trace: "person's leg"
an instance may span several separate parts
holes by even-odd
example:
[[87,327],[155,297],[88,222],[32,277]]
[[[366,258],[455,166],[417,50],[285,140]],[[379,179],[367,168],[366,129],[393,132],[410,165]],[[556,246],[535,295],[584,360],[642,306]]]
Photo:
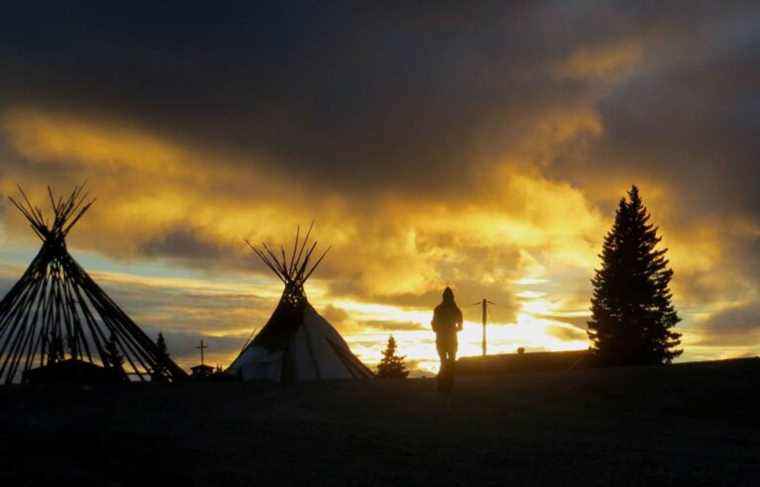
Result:
[[442,393],[445,389],[445,380],[447,368],[447,351],[445,342],[440,334],[436,334],[436,345],[439,356],[440,362],[439,370],[437,376],[437,390]]
[[452,356],[450,351],[448,350],[446,350],[445,354],[444,359],[446,366],[447,369],[449,369],[451,365],[452,361]]
[[452,390],[455,376],[455,371],[456,357],[458,345],[456,335],[452,335],[446,344],[446,373],[445,382],[446,380],[445,388],[446,392],[450,394]]
[[451,368],[452,363],[451,360],[451,356],[449,347],[447,346],[444,352],[444,356],[442,362],[442,367],[440,375],[440,391],[446,394],[450,393],[451,387],[450,388],[451,381],[451,377],[452,373]]
[[449,355],[450,361],[450,371],[453,382],[453,380],[455,373],[456,357],[458,350],[458,342],[457,337],[455,334],[450,345],[450,351]]
[[443,371],[447,360],[447,350],[445,342],[440,335],[436,335],[436,346],[440,361],[439,374]]

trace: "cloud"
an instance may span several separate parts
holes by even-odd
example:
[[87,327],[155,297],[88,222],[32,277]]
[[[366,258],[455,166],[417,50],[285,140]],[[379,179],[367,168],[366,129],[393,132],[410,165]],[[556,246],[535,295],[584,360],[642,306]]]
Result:
[[713,314],[700,325],[702,336],[701,345],[711,344],[716,345],[722,343],[742,344],[747,345],[760,342],[760,304],[754,301],[740,305],[728,307]]
[[587,334],[585,330],[570,326],[562,326],[555,325],[547,327],[547,333],[561,340],[566,341],[587,340]]
[[[306,290],[342,330],[353,333],[367,325],[331,303],[342,300],[393,307],[398,313],[430,311],[444,286],[453,285],[462,307],[486,297],[499,304],[493,311],[496,322],[513,323],[525,305],[520,282],[536,279],[557,316],[588,309],[589,282],[604,233],[612,222],[615,204],[632,182],[640,185],[676,272],[673,285],[677,305],[691,324],[722,309],[754,300],[758,287],[758,206],[756,60],[758,6],[744,1],[721,6],[676,4],[666,9],[645,6],[538,3],[520,6],[491,1],[467,9],[453,2],[430,9],[417,4],[355,9],[333,4],[317,11],[256,6],[228,15],[183,9],[184,23],[158,7],[152,24],[140,26],[142,42],[134,43],[130,11],[105,19],[89,9],[72,18],[104,28],[92,37],[50,10],[34,15],[49,34],[1,48],[8,67],[0,76],[0,191],[10,195],[19,181],[41,205],[49,182],[62,192],[86,179],[98,201],[68,239],[73,253],[94,253],[120,265],[169,263],[177,273],[200,272],[206,278],[252,278],[252,289],[273,285],[267,270],[242,244],[243,237],[277,244],[292,242],[295,227],[315,220],[320,245],[333,247]],[[173,304],[134,283],[123,288],[125,304],[149,322],[198,334],[208,330],[240,333],[254,324],[243,319],[247,308],[254,322],[265,319],[276,296],[260,300],[171,289]],[[4,207],[0,227],[9,247],[36,247],[24,221]],[[5,21],[4,32],[19,32],[20,26]]]
[[595,45],[578,47],[567,59],[557,65],[557,75],[578,79],[597,78],[606,79],[615,78],[626,73],[631,73],[642,56],[642,47],[639,43],[623,41],[615,45],[609,46],[601,46]]
[[[277,178],[268,181],[266,193],[249,196],[238,179],[252,178],[256,189],[256,167],[233,176],[227,172],[236,163],[222,158],[222,166],[200,168],[192,157],[187,164],[198,174],[188,179],[187,172],[170,170],[157,176],[158,186],[125,185],[127,181],[148,177],[139,164],[119,164],[119,177],[115,179],[110,166],[89,165],[92,187],[107,194],[105,211],[95,208],[72,237],[72,244],[120,258],[177,258],[189,266],[263,269],[262,264],[247,258],[241,240],[244,235],[256,240],[291,242],[298,217],[307,211],[320,218],[319,236],[334,246],[320,276],[333,282],[334,290],[364,298],[385,299],[395,296],[430,293],[448,282],[458,281],[473,293],[488,287],[505,304],[511,299],[493,283],[513,278],[529,260],[524,248],[554,253],[554,259],[576,265],[590,262],[593,250],[589,243],[592,236],[599,232],[599,217],[574,188],[546,179],[534,171],[505,166],[499,169],[501,185],[461,206],[432,194],[423,200],[406,196],[368,198],[356,209],[328,188],[310,190],[314,201],[307,205],[305,195],[285,199],[271,198],[274,188],[287,189]],[[69,149],[72,160],[88,164],[100,157],[102,147],[92,155],[73,138],[40,139],[25,153],[26,124],[16,124],[8,135],[25,157],[48,157],[60,162],[59,153]],[[95,136],[99,144],[118,152],[123,135],[97,128]],[[40,124],[50,130],[61,122],[65,132],[70,121],[34,112],[31,132]],[[29,188],[33,198],[39,202],[44,188],[34,185]],[[20,178],[29,167],[23,162],[15,172]],[[563,198],[566,204],[560,207],[546,203]],[[96,127],[95,122],[80,122],[75,127]],[[574,226],[567,227],[569,213],[577,217]],[[26,117],[20,112],[12,112],[11,117]],[[216,194],[216,186],[224,187],[224,193]],[[469,275],[487,276],[485,282]],[[172,142],[155,144],[173,148]],[[18,227],[22,222],[18,219],[9,222]],[[3,184],[10,192],[10,179]]]
[[413,322],[392,322],[370,321],[363,321],[362,325],[369,328],[387,331],[417,331],[421,330],[428,331],[430,328],[419,323]]
[[176,228],[167,229],[167,230],[151,239],[141,243],[139,254],[148,257],[178,257],[186,261],[192,261],[196,264],[201,261],[210,265],[222,259],[225,254],[236,254],[233,249],[226,248],[221,244],[208,236],[207,232],[199,228]]
[[567,330],[574,331],[578,330],[583,333],[585,338],[587,323],[590,319],[590,315],[584,316],[567,316],[557,315],[535,314],[534,317],[539,319],[560,322],[571,326],[572,327],[562,326],[555,327],[562,330],[557,333],[565,333]]

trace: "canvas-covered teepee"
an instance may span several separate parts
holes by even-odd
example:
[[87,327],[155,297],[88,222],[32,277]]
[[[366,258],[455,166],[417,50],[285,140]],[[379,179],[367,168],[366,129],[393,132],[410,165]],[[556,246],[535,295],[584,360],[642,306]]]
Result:
[[156,345],[95,282],[68,252],[65,239],[72,228],[94,203],[84,192],[84,186],[79,186],[66,198],[56,198],[51,188],[47,188],[53,212],[52,221],[48,220],[41,210],[33,204],[19,186],[20,198],[8,198],[29,222],[32,229],[42,242],[42,247],[23,275],[0,302],[0,383],[29,382],[103,382],[126,381],[131,377],[146,380],[170,381],[184,378],[188,375],[166,355]]
[[249,243],[250,247],[284,284],[284,292],[274,312],[266,324],[229,367],[228,371],[244,380],[264,380],[286,383],[333,379],[370,379],[374,374],[352,352],[338,331],[311,306],[304,293],[304,284],[327,254],[327,250],[314,263],[311,259],[318,242],[309,243],[311,227],[301,242],[298,230],[292,252],[287,252],[281,247],[279,257],[264,243],[260,249]]

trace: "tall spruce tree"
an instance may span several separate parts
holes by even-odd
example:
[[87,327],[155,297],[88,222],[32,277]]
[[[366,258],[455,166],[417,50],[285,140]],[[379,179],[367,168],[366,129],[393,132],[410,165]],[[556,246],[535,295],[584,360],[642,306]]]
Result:
[[588,334],[593,350],[603,365],[668,364],[683,351],[678,349],[681,335],[671,330],[680,320],[671,302],[672,295],[668,287],[673,274],[665,255],[668,249],[657,249],[661,237],[657,236],[658,228],[650,222],[650,214],[643,204],[637,186],[632,186],[627,199],[622,197],[617,210],[614,225],[605,238],[601,257],[603,266],[596,271],[593,279],[592,316],[588,324]]
[[404,363],[405,356],[400,356],[396,355],[396,342],[392,335],[391,335],[388,340],[386,348],[383,353],[383,358],[378,366],[378,372],[377,376],[381,378],[406,378],[409,373]]

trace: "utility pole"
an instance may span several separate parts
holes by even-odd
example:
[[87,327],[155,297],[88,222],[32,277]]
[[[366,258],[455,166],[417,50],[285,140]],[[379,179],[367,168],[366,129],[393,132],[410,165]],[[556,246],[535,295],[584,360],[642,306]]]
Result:
[[200,350],[201,356],[201,365],[204,365],[204,351],[207,347],[208,348],[205,344],[203,340],[200,341],[200,346],[196,347],[195,348]]
[[473,305],[481,305],[482,309],[482,355],[485,356],[487,355],[487,335],[486,331],[488,311],[488,304],[494,305],[494,303],[489,301],[485,298]]

